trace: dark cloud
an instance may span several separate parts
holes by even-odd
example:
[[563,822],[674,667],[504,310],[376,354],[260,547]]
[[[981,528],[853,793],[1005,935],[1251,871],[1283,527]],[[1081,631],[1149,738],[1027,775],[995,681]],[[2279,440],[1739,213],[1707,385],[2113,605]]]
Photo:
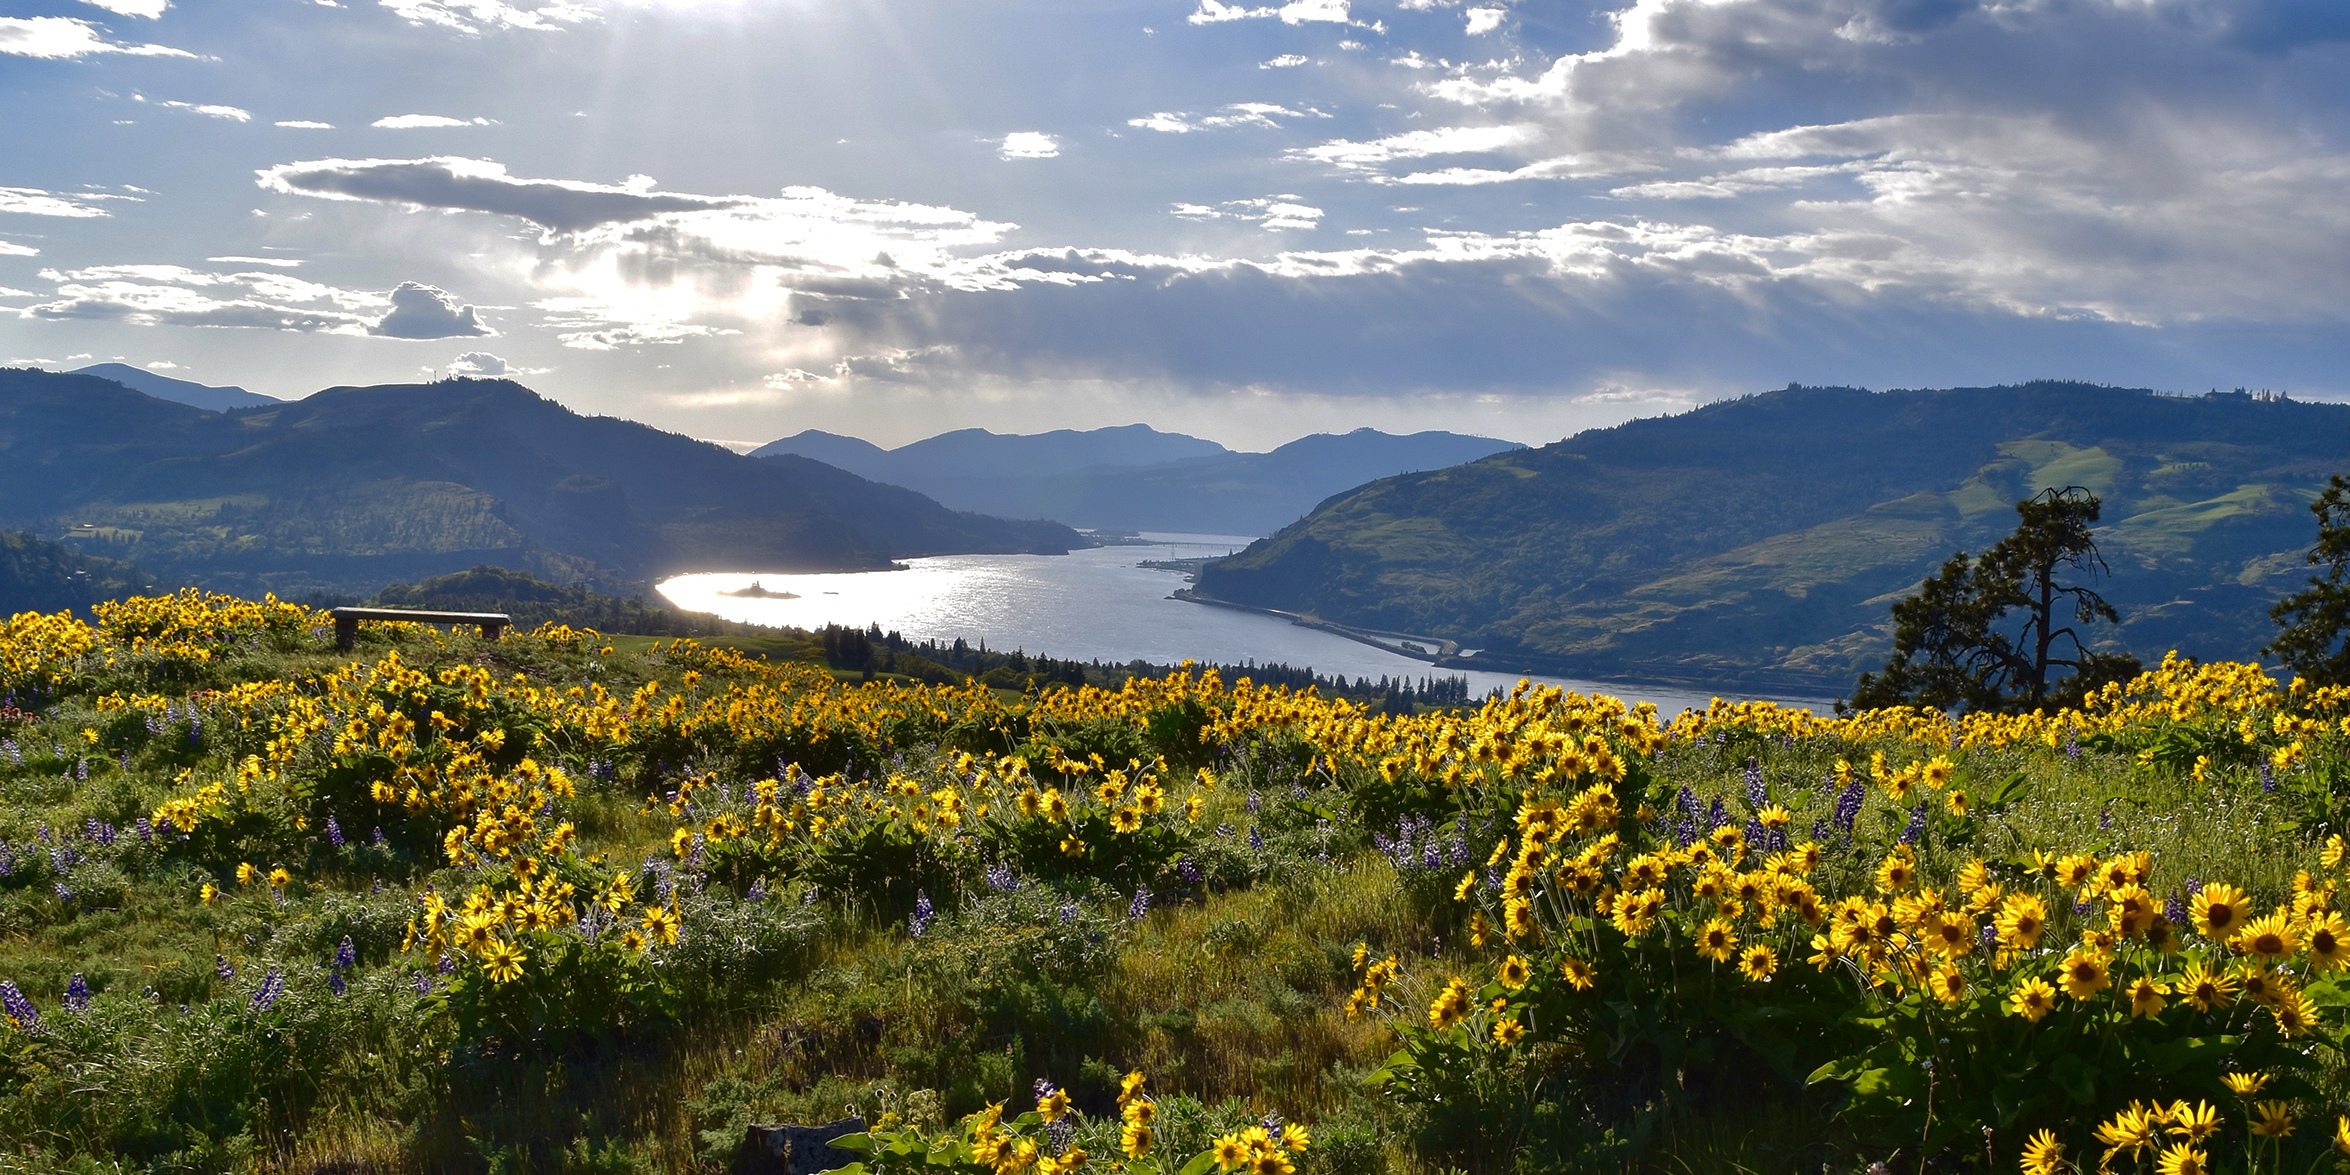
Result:
[[407,160],[322,160],[282,164],[258,172],[260,186],[275,191],[329,198],[397,203],[419,208],[455,209],[518,216],[557,233],[578,232],[604,225],[644,220],[666,213],[738,207],[742,200],[652,192],[641,186],[626,187],[569,181],[514,178],[495,162],[452,157]]
[[369,328],[369,333],[384,337],[421,340],[460,337],[490,336],[496,333],[480,321],[473,305],[460,305],[455,297],[440,289],[407,281],[391,293],[392,310]]

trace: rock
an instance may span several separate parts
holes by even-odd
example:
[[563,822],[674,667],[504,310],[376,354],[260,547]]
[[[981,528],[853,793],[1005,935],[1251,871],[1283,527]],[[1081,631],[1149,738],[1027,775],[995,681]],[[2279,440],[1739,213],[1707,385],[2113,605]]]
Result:
[[728,1175],[808,1175],[844,1167],[857,1160],[859,1156],[827,1145],[835,1138],[866,1130],[863,1119],[852,1116],[820,1126],[751,1124]]

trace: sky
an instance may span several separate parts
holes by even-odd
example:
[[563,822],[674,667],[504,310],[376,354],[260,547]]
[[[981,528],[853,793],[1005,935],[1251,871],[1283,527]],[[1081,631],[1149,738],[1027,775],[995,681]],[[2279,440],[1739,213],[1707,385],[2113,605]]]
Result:
[[2241,387],[2350,398],[2350,3],[2282,0],[1096,0],[4,0],[0,24],[0,364],[68,368],[109,360],[289,398],[330,386],[504,374],[575,408],[741,445],[816,427],[894,445],[962,426],[1017,433],[1141,422],[1259,450],[1312,431],[1448,429],[1530,442],[1792,383],[1944,388],[2052,377],[2178,391]]

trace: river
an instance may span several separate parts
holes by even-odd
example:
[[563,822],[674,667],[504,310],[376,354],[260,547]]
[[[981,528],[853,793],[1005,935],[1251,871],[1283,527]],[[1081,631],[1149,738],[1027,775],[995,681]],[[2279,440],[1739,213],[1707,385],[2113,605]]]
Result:
[[[904,571],[819,574],[713,573],[678,576],[658,585],[662,594],[679,607],[755,624],[817,628],[829,623],[897,631],[914,640],[967,641],[1066,659],[1173,664],[1186,661],[1279,663],[1352,678],[1467,676],[1473,696],[1515,685],[1521,675],[1444,669],[1323,631],[1268,617],[1168,598],[1187,581],[1177,572],[1141,567],[1138,563],[1222,556],[1254,541],[1244,536],[1145,533],[1149,545],[1099,547],[1059,556],[955,555],[909,559]],[[1713,695],[1681,687],[1537,677],[1536,682],[1653,703],[1665,714],[1707,705]],[[790,599],[726,596],[755,582]],[[1825,710],[1820,699],[1775,699]]]

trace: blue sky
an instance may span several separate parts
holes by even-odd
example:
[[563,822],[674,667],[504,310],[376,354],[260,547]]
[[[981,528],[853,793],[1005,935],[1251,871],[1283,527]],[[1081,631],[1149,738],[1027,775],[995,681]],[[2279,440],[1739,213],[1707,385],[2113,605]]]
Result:
[[0,7],[0,362],[65,367],[115,359],[276,395],[449,373],[509,374],[573,406],[719,440],[756,442],[815,426],[894,444],[964,425],[1019,432],[1143,421],[1256,449],[1318,429],[1442,427],[1532,441],[1791,382],[1935,387],[2051,376],[2178,390],[2248,385],[2325,399],[2350,393],[2350,7],[2328,0],[1520,0],[1151,0],[16,0]]

